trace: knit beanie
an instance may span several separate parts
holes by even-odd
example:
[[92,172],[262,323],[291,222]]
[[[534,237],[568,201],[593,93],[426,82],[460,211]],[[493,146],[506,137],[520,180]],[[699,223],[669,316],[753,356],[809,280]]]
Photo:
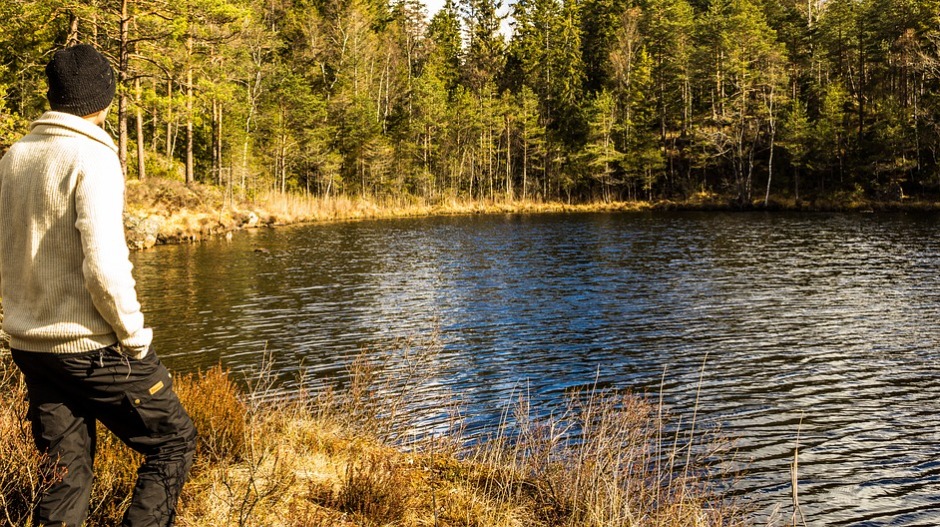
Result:
[[110,104],[115,94],[116,85],[112,68],[108,60],[91,46],[85,43],[56,51],[45,69],[49,87],[47,95],[52,110],[64,112],[83,117],[103,110]]

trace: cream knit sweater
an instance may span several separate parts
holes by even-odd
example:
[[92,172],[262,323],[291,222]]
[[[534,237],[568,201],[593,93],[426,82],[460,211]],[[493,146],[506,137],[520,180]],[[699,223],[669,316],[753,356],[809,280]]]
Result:
[[77,116],[49,111],[32,124],[30,133],[13,145],[0,162],[0,292],[4,314],[3,330],[10,335],[11,348],[27,351],[59,353],[75,353],[89,351],[119,343],[129,355],[143,357],[151,344],[152,330],[146,328],[137,298],[123,227],[124,181],[113,140],[103,129]]

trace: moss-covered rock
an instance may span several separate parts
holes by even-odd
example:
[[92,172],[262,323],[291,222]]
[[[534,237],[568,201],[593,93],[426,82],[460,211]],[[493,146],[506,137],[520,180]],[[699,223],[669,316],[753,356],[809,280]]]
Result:
[[161,229],[166,220],[162,216],[143,213],[132,214],[126,213],[124,219],[127,242],[130,248],[138,250],[150,248],[157,244]]

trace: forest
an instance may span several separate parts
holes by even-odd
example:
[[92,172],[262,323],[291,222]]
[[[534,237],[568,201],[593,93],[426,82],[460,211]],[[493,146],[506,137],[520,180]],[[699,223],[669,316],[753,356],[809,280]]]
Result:
[[55,49],[80,42],[93,44],[111,57],[120,85],[107,127],[115,135],[128,179],[169,178],[220,186],[243,195],[265,191],[434,203],[447,200],[604,202],[638,200],[687,200],[699,195],[718,195],[740,204],[798,203],[818,198],[896,200],[940,194],[940,0],[514,0],[449,0],[432,17],[418,0],[19,0],[0,3],[0,152],[17,139],[46,107],[44,67]]

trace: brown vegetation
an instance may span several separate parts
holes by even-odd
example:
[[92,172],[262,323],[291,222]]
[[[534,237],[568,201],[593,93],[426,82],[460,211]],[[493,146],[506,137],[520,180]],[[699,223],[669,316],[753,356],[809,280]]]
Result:
[[453,199],[435,203],[427,203],[414,199],[392,199],[378,201],[342,196],[323,198],[308,195],[268,192],[238,199],[228,196],[218,187],[195,183],[187,185],[174,180],[153,178],[142,182],[129,180],[127,190],[127,211],[125,221],[129,244],[138,250],[160,244],[193,242],[247,228],[331,221],[452,215],[646,211],[653,210],[744,210],[864,212],[885,211],[936,211],[940,206],[939,202],[919,200],[881,201],[867,199],[859,194],[840,194],[830,198],[801,201],[790,199],[739,203],[726,196],[704,192],[695,193],[683,201],[645,201],[572,203],[525,200],[499,201],[474,201]]
[[327,198],[287,193],[267,192],[248,197],[235,198],[217,187],[195,183],[187,185],[175,180],[154,178],[143,181],[128,181],[125,221],[129,244],[136,249],[148,248],[158,244],[192,242],[245,228],[329,221],[494,213],[519,213],[645,210],[651,206],[644,202],[628,202],[581,204],[549,203],[532,201],[480,202],[455,199],[433,204],[414,200],[397,200],[371,201],[366,199],[337,196]]
[[[611,392],[573,393],[564,413],[537,419],[523,398],[507,411],[503,425],[488,439],[468,448],[456,425],[452,434],[411,444],[406,451],[382,440],[408,424],[407,393],[388,394],[388,379],[377,361],[364,356],[351,368],[352,386],[344,392],[321,391],[316,398],[301,393],[291,399],[276,395],[269,375],[261,374],[241,389],[221,367],[178,378],[177,390],[201,432],[198,461],[182,497],[178,526],[473,526],[477,527],[554,526],[605,527],[632,526],[711,526],[744,524],[740,510],[723,502],[709,478],[720,477],[704,460],[715,459],[714,442],[692,441],[683,431],[669,432],[660,406],[638,397]],[[25,390],[16,369],[4,353],[0,368],[0,508],[5,523],[26,526],[29,509],[52,476],[38,473],[39,458],[32,445],[25,419]],[[130,492],[139,459],[104,430],[96,461],[96,479],[89,527],[116,525]],[[420,356],[411,359],[419,376]]]

